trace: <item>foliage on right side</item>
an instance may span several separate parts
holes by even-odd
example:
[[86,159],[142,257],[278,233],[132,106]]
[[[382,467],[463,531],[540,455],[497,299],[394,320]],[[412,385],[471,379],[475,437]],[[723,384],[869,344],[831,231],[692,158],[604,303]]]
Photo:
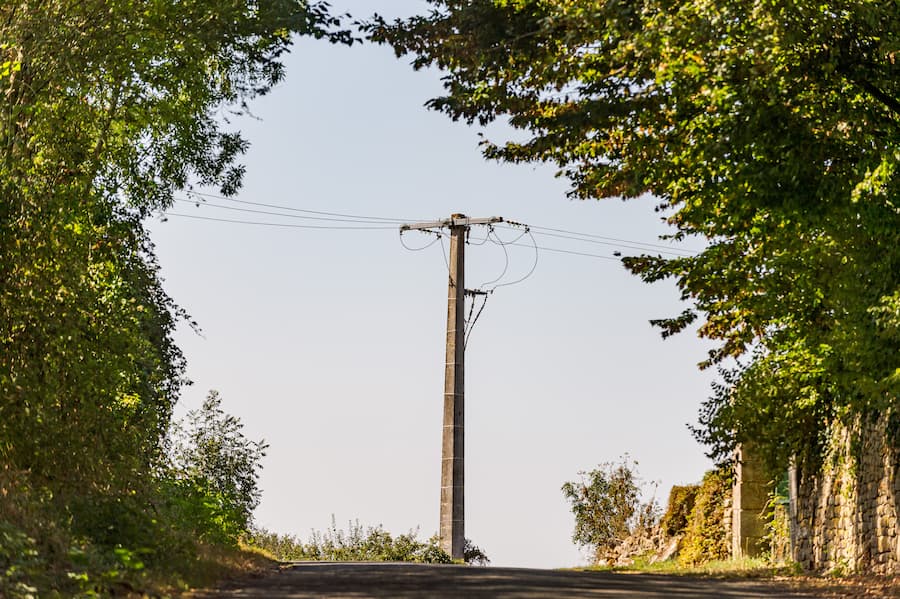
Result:
[[665,512],[661,514],[655,499],[643,500],[637,464],[626,457],[615,463],[604,463],[589,472],[581,472],[579,481],[566,482],[561,489],[570,504],[575,523],[572,539],[576,544],[589,550],[594,565],[609,567],[633,567],[639,564],[649,565],[669,562],[685,569],[731,558],[730,534],[726,527],[726,511],[730,505],[732,474],[730,469],[715,469],[706,473],[700,484],[672,487]]
[[549,162],[571,181],[571,196],[581,199],[655,195],[677,239],[702,238],[706,248],[694,256],[672,259],[649,255],[623,259],[627,267],[648,282],[671,278],[694,307],[681,314],[654,321],[668,337],[699,321],[699,334],[718,343],[702,365],[722,368],[722,379],[702,409],[697,436],[718,460],[727,461],[736,444],[752,438],[773,466],[818,459],[828,422],[898,405],[900,374],[900,16],[895,3],[732,0],[727,2],[659,1],[436,0],[429,13],[390,22],[375,16],[366,26],[371,37],[412,58],[414,68],[437,67],[444,71],[445,93],[427,104],[451,118],[484,125],[501,117],[517,130],[514,140],[486,139],[483,148],[487,158],[510,162]]
[[[572,537],[573,542],[589,551],[594,564],[615,564],[625,544],[634,539],[645,541],[652,537],[659,520],[658,506],[654,498],[643,501],[637,464],[625,456],[617,463],[612,462],[602,463],[592,470],[579,473],[580,480],[565,482],[561,489],[571,508],[575,521]],[[638,542],[638,551],[647,551],[649,547],[646,542]]]
[[679,513],[689,512],[683,522],[683,528],[674,534],[683,534],[678,553],[678,562],[686,566],[696,566],[710,561],[725,560],[731,558],[731,548],[727,541],[729,536],[725,526],[726,499],[731,497],[731,478],[726,470],[712,470],[705,474],[701,483],[696,487],[690,502],[690,510],[679,509],[676,501],[669,504]]

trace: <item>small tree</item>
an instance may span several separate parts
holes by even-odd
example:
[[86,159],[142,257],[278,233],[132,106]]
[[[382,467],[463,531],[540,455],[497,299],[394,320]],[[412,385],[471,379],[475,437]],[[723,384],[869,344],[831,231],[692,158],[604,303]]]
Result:
[[625,456],[619,464],[603,463],[590,472],[580,472],[581,481],[565,483],[562,487],[563,493],[570,503],[575,519],[575,527],[572,538],[578,546],[590,548],[598,562],[606,552],[613,549],[638,528],[649,523],[644,521],[651,517],[654,511],[652,502],[643,507],[640,502],[640,490],[637,483],[636,462],[630,462]]
[[221,406],[221,399],[217,391],[211,390],[200,409],[189,412],[185,421],[180,421],[173,426],[171,456],[176,479],[194,493],[198,492],[205,496],[205,504],[212,502],[224,527],[228,529],[227,536],[232,537],[248,530],[252,521],[252,513],[259,503],[261,493],[258,487],[258,474],[268,445],[263,441],[253,441],[245,437],[242,432],[243,425],[238,418],[225,413]]

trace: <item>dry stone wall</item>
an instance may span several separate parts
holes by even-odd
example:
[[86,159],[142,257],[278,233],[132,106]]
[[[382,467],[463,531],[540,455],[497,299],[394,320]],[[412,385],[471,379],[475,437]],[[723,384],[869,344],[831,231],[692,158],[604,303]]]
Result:
[[894,418],[888,413],[874,419],[859,421],[852,426],[834,426],[823,465],[817,472],[797,472],[794,484],[796,492],[791,531],[794,559],[807,569],[814,570],[895,574],[900,573],[900,537],[898,533],[898,515],[900,511],[900,478],[898,474],[900,446]]

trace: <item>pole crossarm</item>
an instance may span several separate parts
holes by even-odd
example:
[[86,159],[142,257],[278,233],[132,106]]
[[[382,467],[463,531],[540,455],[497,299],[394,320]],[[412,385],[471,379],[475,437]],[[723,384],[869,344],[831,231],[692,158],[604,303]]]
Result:
[[453,217],[446,219],[435,221],[405,224],[400,226],[400,231],[428,229],[451,227],[466,227],[472,225],[478,225],[499,223],[505,220],[501,217],[493,217],[473,218],[463,217]]

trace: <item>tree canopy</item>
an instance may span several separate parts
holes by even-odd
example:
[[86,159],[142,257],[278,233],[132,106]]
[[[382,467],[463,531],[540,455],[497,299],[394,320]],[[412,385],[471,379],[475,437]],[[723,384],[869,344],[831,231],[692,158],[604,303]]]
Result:
[[708,245],[698,256],[672,259],[650,256],[625,258],[625,265],[648,282],[672,277],[694,308],[656,322],[665,336],[681,331],[700,317],[699,335],[719,342],[702,366],[719,365],[724,376],[702,410],[698,435],[718,458],[725,458],[740,439],[761,437],[768,456],[782,463],[791,455],[814,453],[830,420],[895,406],[900,379],[900,163],[900,2],[850,1],[831,2],[738,0],[733,2],[669,0],[433,0],[431,13],[391,23],[375,16],[366,26],[373,40],[391,44],[399,55],[412,55],[414,68],[442,68],[446,93],[427,104],[453,118],[481,125],[502,117],[526,135],[524,141],[484,140],[486,157],[509,162],[540,161],[552,163],[572,182],[570,195],[582,199],[655,195],[676,239],[701,237]]
[[6,3],[0,10],[0,85],[5,99],[0,105],[0,256],[0,395],[0,449],[20,467],[40,472],[65,462],[65,476],[76,475],[83,468],[103,468],[102,454],[119,463],[123,456],[147,453],[127,449],[155,445],[166,429],[171,405],[181,381],[181,356],[170,340],[175,307],[160,287],[150,244],[140,218],[171,203],[173,193],[194,184],[219,186],[223,193],[233,193],[240,185],[242,170],[236,159],[247,147],[237,132],[227,131],[227,111],[241,111],[252,97],[265,93],[284,76],[279,58],[297,33],[344,39],[344,34],[327,30],[336,23],[321,3],[310,5],[304,1],[151,3],[103,0],[74,2],[27,1]]
[[[26,497],[15,489],[30,488],[37,508],[81,538],[114,545],[162,546],[166,543],[158,482],[167,476],[164,445],[173,406],[183,381],[184,361],[171,336],[177,319],[185,316],[164,292],[143,218],[172,204],[174,193],[196,185],[213,186],[230,195],[240,187],[243,170],[238,160],[248,145],[228,122],[233,115],[246,111],[248,101],[271,90],[285,75],[280,58],[299,34],[339,42],[351,41],[325,3],[302,0],[151,2],[123,0],[18,0],[0,5],[0,390],[0,521],[19,526],[43,544],[51,530],[14,504]],[[64,561],[66,550],[52,547],[42,554]]]

